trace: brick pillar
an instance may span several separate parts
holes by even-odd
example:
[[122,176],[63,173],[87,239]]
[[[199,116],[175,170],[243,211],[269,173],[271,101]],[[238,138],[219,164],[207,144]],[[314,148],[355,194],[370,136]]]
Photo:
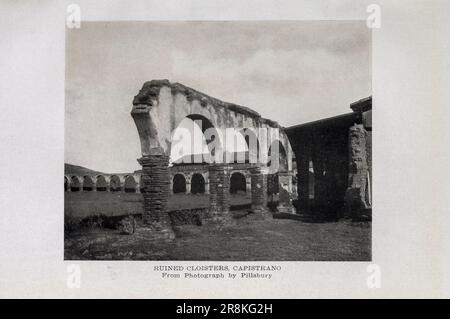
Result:
[[279,182],[279,203],[277,208],[280,213],[290,213],[294,214],[295,210],[292,204],[291,192],[292,190],[292,171],[285,172],[278,172]]
[[310,208],[309,189],[309,164],[308,153],[303,155],[296,153],[297,163],[297,184],[298,204],[298,208],[300,213],[305,213],[309,212]]
[[230,203],[229,182],[230,184],[230,167],[225,164],[213,164],[209,166],[209,182],[210,204],[210,213],[213,222],[227,223],[232,221],[232,217],[229,211]]
[[208,179],[206,182],[205,180],[205,194],[210,194],[210,184]]
[[169,173],[168,171],[169,157],[165,155],[148,155],[150,156],[145,156],[137,161],[143,166],[141,182],[143,189],[142,193],[144,198],[144,210],[143,219],[144,223],[154,230],[159,232],[164,238],[173,239],[175,235],[171,226],[170,218],[167,212],[167,207],[169,192]]
[[191,192],[191,182],[190,180],[186,180],[186,194],[190,194]]
[[252,190],[251,183],[251,176],[249,180],[246,176],[246,192],[247,194],[251,194],[251,188]]
[[252,211],[260,217],[265,218],[270,217],[271,215],[267,207],[267,168],[263,168],[259,166],[256,166],[249,169],[251,176],[251,191]]
[[366,139],[368,138],[368,134],[363,125],[358,125],[356,124],[349,129],[349,172],[348,187],[346,191],[345,201],[346,203],[346,212],[347,216],[356,217],[363,214],[370,206],[366,199],[367,176],[369,176],[369,171],[366,148]]
[[173,175],[169,175],[169,194],[171,195],[175,194],[173,192]]

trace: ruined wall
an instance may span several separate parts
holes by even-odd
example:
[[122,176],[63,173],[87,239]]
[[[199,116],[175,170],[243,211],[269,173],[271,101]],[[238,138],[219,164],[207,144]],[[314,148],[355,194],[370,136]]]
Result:
[[[275,128],[279,130],[278,138],[286,151],[288,163],[288,170],[292,170],[292,150],[287,136],[282,128],[276,122],[263,118],[256,112],[246,107],[221,101],[178,83],[171,83],[167,80],[153,80],[145,83],[138,95],[134,98],[132,114],[135,120],[140,135],[142,154],[144,156],[160,152],[170,155],[171,145],[171,134],[186,116],[204,119],[217,129],[234,128]],[[266,154],[275,137],[270,136],[258,136],[259,146],[262,152]]]
[[[297,180],[298,208],[301,213],[319,212],[330,217],[339,217],[343,214],[345,202],[345,193],[347,188],[348,154],[348,126],[339,122],[328,125],[306,127],[297,131],[293,130],[290,134],[291,141],[294,148],[297,162]],[[313,174],[310,169],[310,163],[312,162]],[[312,199],[310,194],[315,194]]]
[[368,152],[368,148],[371,150],[371,135],[365,129],[363,124],[356,124],[349,129],[349,177],[348,187],[346,193],[346,201],[347,215],[350,217],[357,217],[365,213],[370,206],[368,199],[368,185],[371,168],[371,151]]
[[369,175],[368,188],[366,198],[367,205],[368,204],[371,208],[372,204],[372,166],[372,131],[367,131],[366,148],[368,171]]

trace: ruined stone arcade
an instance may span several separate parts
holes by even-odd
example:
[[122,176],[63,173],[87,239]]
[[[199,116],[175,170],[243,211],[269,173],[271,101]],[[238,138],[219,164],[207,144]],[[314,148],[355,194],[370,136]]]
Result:
[[[268,208],[268,195],[278,194],[277,213],[308,215],[320,215],[328,218],[355,217],[371,218],[372,195],[371,191],[372,169],[371,141],[372,127],[371,119],[372,105],[371,96],[351,104],[352,112],[330,118],[285,128],[280,127],[276,122],[263,118],[256,112],[248,108],[218,100],[180,84],[162,80],[155,80],[145,83],[133,102],[132,115],[139,133],[142,157],[138,161],[143,169],[130,174],[64,175],[64,187],[66,192],[87,192],[98,191],[143,193],[144,202],[143,220],[152,228],[171,239],[173,235],[167,209],[168,197],[174,194],[207,194],[209,198],[209,209],[208,220],[222,224],[233,222],[230,211],[230,195],[239,192],[251,197],[251,212],[262,219],[271,218],[272,214]],[[172,146],[172,133],[185,117],[199,122],[210,152],[207,160],[196,161],[192,158],[168,164]],[[248,147],[243,162],[235,162],[237,155],[224,152],[218,157],[214,150],[226,148],[218,133],[206,136],[206,129],[218,130],[233,127],[243,135]],[[260,134],[260,129],[277,129],[277,136]],[[256,139],[258,149],[250,148],[250,138]],[[249,161],[250,155],[256,156],[256,162]],[[275,170],[271,164],[275,159],[278,163]],[[268,158],[261,158],[261,154],[266,154]],[[297,198],[294,209],[293,197]]]
[[[263,118],[256,112],[246,107],[224,102],[177,83],[171,83],[167,80],[154,80],[145,83],[133,102],[132,116],[135,122],[140,138],[142,156],[139,160],[143,168],[141,187],[144,198],[144,215],[150,226],[159,231],[171,233],[166,208],[169,193],[174,190],[174,179],[170,177],[169,158],[172,145],[172,133],[184,118],[200,121],[203,134],[208,127],[217,130],[237,127],[241,132],[253,132],[257,139],[258,150],[249,149],[249,153],[254,152],[268,154],[271,160],[279,160],[284,164],[277,166],[281,184],[280,190],[287,191],[280,196],[279,208],[283,211],[293,213],[292,199],[289,193],[292,189],[292,150],[287,136],[282,128],[275,122]],[[230,180],[233,174],[233,162],[227,161],[227,157],[217,159],[217,153],[213,149],[210,156],[216,159],[208,165],[208,171],[200,173],[205,182],[205,192],[209,191],[211,220],[223,223],[231,222],[230,205]],[[252,208],[255,214],[266,217],[267,185],[267,174],[272,166],[260,160],[256,163],[249,163],[248,167],[242,169],[245,180],[245,189],[251,191]],[[225,148],[217,133],[212,136],[205,136],[208,146],[214,144],[217,151]],[[258,133],[260,128],[268,130],[275,129],[278,133],[276,137],[269,134],[263,136]],[[273,145],[279,146],[282,151],[269,153]],[[194,173],[189,176],[183,176],[185,181],[191,181]],[[186,192],[191,191],[192,186],[190,182],[186,185]],[[274,158],[279,154],[283,154],[283,158]],[[247,133],[246,138],[247,144],[249,139]]]

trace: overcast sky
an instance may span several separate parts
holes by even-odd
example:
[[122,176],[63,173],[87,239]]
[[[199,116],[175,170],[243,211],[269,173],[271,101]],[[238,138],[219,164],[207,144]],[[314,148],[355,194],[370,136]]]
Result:
[[130,114],[133,99],[145,81],[156,79],[168,79],[172,82],[178,82],[222,100],[250,107],[265,117],[277,121],[285,127],[349,112],[349,104],[371,94],[371,34],[364,21],[302,21],[266,22],[83,22],[80,29],[67,29],[66,42],[66,83],[65,162],[105,172],[128,172],[141,168],[135,160],[140,157],[140,144],[136,128]]

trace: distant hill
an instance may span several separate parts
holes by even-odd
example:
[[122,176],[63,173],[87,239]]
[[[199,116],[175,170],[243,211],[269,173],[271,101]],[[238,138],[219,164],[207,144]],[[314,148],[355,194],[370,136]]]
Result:
[[65,163],[65,174],[82,175],[99,175],[104,174],[106,173],[96,171],[80,166],[69,164]]

